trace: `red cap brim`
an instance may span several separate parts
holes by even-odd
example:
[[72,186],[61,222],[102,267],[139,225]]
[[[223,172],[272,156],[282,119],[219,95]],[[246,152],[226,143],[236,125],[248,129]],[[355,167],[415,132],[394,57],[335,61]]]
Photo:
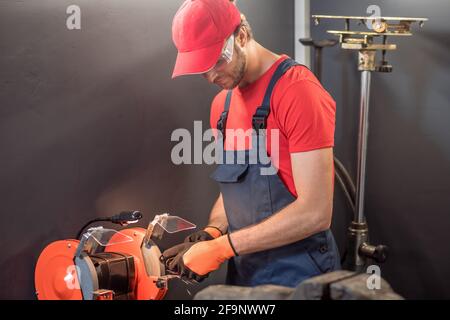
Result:
[[218,60],[223,48],[224,42],[220,42],[211,46],[197,50],[188,52],[178,52],[176,61],[172,76],[172,79],[179,76],[186,75],[195,74],[199,74],[204,73],[210,70],[215,65]]

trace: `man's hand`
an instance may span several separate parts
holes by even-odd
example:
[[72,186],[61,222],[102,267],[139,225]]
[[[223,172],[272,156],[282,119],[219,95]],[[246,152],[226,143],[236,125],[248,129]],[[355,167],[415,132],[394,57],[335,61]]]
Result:
[[181,256],[195,243],[193,242],[184,242],[182,243],[171,247],[163,252],[160,257],[161,262],[164,264],[167,269],[173,273],[180,274],[182,271],[175,268],[177,264],[173,264],[173,262],[177,257],[177,260],[179,255],[181,252]]
[[184,265],[183,260],[183,256],[196,242],[185,242],[168,249],[163,252],[160,258],[163,263],[170,273],[176,274],[181,276],[182,278],[186,278],[191,280],[201,281],[208,276],[201,277],[201,276],[195,274]]
[[184,252],[191,247],[193,243],[201,241],[206,241],[213,240],[221,236],[222,232],[218,228],[211,226],[207,226],[202,230],[195,232],[185,238],[183,243],[174,246],[164,251],[160,259],[164,262],[170,263],[179,253]]
[[184,239],[184,242],[194,242],[201,241],[212,240],[219,237],[223,234],[221,230],[216,227],[212,226],[208,226],[204,228],[204,229],[191,234]]
[[[222,263],[235,255],[235,253],[230,243],[228,236],[222,236],[213,240],[195,242],[187,242],[171,248],[167,250],[162,254],[161,258],[164,262],[167,268],[171,271],[178,274],[182,277],[192,280],[201,281],[208,276],[209,273],[218,269]],[[177,256],[173,256],[174,251],[178,252]]]

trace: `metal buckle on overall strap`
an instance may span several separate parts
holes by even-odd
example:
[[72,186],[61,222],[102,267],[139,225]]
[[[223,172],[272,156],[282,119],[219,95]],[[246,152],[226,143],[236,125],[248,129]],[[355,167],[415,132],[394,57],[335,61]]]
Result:
[[224,111],[220,116],[220,117],[217,123],[217,129],[221,132],[223,137],[225,136],[225,132],[227,117],[228,111]]
[[268,128],[267,127],[267,117],[265,116],[253,116],[252,120],[252,124],[253,128],[256,132],[258,135],[260,130]]

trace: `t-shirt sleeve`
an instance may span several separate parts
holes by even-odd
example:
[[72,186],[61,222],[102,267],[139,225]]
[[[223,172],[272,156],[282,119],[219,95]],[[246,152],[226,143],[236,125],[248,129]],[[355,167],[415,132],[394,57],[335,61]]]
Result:
[[290,153],[307,151],[334,146],[335,116],[336,105],[332,97],[318,84],[308,80],[300,80],[289,85],[284,91],[279,99],[278,103],[274,102],[277,106],[276,111],[274,110],[275,117],[281,131],[287,137]]

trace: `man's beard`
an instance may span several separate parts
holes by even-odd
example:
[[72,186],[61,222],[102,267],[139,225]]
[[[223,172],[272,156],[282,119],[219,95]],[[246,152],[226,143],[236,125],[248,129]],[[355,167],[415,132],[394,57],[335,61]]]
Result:
[[231,75],[233,82],[231,86],[228,88],[224,88],[230,90],[234,88],[240,83],[243,78],[245,73],[246,61],[246,57],[242,50],[236,45],[235,46],[234,50],[236,51],[237,57],[237,62],[235,68],[232,70]]

